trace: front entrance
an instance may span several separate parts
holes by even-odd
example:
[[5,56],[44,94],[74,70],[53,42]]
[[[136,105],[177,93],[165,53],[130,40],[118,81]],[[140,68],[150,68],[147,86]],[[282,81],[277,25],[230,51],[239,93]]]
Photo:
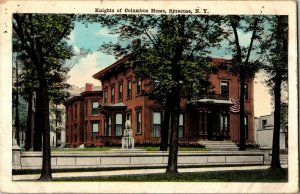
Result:
[[220,110],[191,110],[189,116],[189,120],[190,138],[194,138],[211,140],[226,140],[230,139],[229,113],[228,111]]

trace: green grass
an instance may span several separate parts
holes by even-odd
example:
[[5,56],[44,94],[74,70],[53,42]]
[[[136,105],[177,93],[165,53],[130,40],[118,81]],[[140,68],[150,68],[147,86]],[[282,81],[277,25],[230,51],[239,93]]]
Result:
[[129,182],[288,182],[288,174],[287,169],[275,170],[268,169],[266,170],[259,170],[225,171],[203,172],[186,173],[170,174],[163,173],[157,174],[128,175],[106,176],[84,177],[62,178],[56,178],[52,181],[86,181],[91,182],[96,181],[105,182],[107,181],[120,182],[124,181]]
[[[80,151],[108,151],[114,149],[121,149],[120,147],[112,146],[106,146],[104,147],[93,147],[79,148],[61,149],[52,149],[53,152],[64,152],[71,151],[69,152]],[[159,147],[155,146],[137,146],[136,149],[139,149],[151,152],[158,151],[159,151]],[[179,147],[179,151],[207,151],[207,149],[206,148],[188,147]]]

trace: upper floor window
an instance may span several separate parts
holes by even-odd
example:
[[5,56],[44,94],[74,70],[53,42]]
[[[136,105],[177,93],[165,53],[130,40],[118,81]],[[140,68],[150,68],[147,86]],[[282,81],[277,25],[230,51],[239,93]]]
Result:
[[89,114],[88,113],[88,102],[89,101],[85,100],[85,115]]
[[103,103],[107,103],[107,89],[103,91]]
[[244,84],[244,87],[245,91],[244,96],[245,100],[248,100],[248,84]]
[[121,81],[118,85],[118,100],[121,101],[122,101],[123,95],[123,84]]
[[267,124],[267,120],[262,120],[262,128],[265,129]]
[[74,117],[76,120],[77,116],[77,104],[75,104],[74,107]]
[[94,101],[92,103],[92,115],[98,115],[98,111],[99,103],[100,102]]
[[138,76],[136,80],[137,94],[140,94],[141,92],[142,87],[141,82],[141,78],[139,77]]
[[115,97],[115,88],[113,87],[111,87],[111,103],[114,103]]
[[126,94],[127,98],[131,98],[132,86],[131,79],[128,79],[127,82],[127,96]]
[[227,81],[221,81],[221,86],[220,84],[221,91],[221,95],[229,95],[229,82]]

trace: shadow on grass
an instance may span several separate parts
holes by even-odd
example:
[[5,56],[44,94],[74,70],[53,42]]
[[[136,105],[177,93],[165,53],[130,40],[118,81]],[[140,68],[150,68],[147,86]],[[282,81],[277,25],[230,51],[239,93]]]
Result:
[[86,177],[59,178],[54,179],[51,181],[84,181],[91,182],[95,181],[104,182],[108,181],[119,182],[125,181],[128,182],[288,182],[288,173],[287,169],[275,170],[268,169],[266,170],[246,170],[238,171],[240,170],[230,171],[225,171],[203,172],[186,173],[170,174],[150,174],[128,175],[102,176]]

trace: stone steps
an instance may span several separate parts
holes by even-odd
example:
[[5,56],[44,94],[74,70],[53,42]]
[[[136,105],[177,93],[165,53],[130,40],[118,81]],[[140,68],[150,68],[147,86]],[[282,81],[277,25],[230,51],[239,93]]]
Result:
[[238,148],[235,143],[234,143],[230,141],[202,141],[198,142],[206,146],[207,149],[212,151],[216,151],[220,150],[224,151],[226,150],[230,151],[234,151],[238,150]]

